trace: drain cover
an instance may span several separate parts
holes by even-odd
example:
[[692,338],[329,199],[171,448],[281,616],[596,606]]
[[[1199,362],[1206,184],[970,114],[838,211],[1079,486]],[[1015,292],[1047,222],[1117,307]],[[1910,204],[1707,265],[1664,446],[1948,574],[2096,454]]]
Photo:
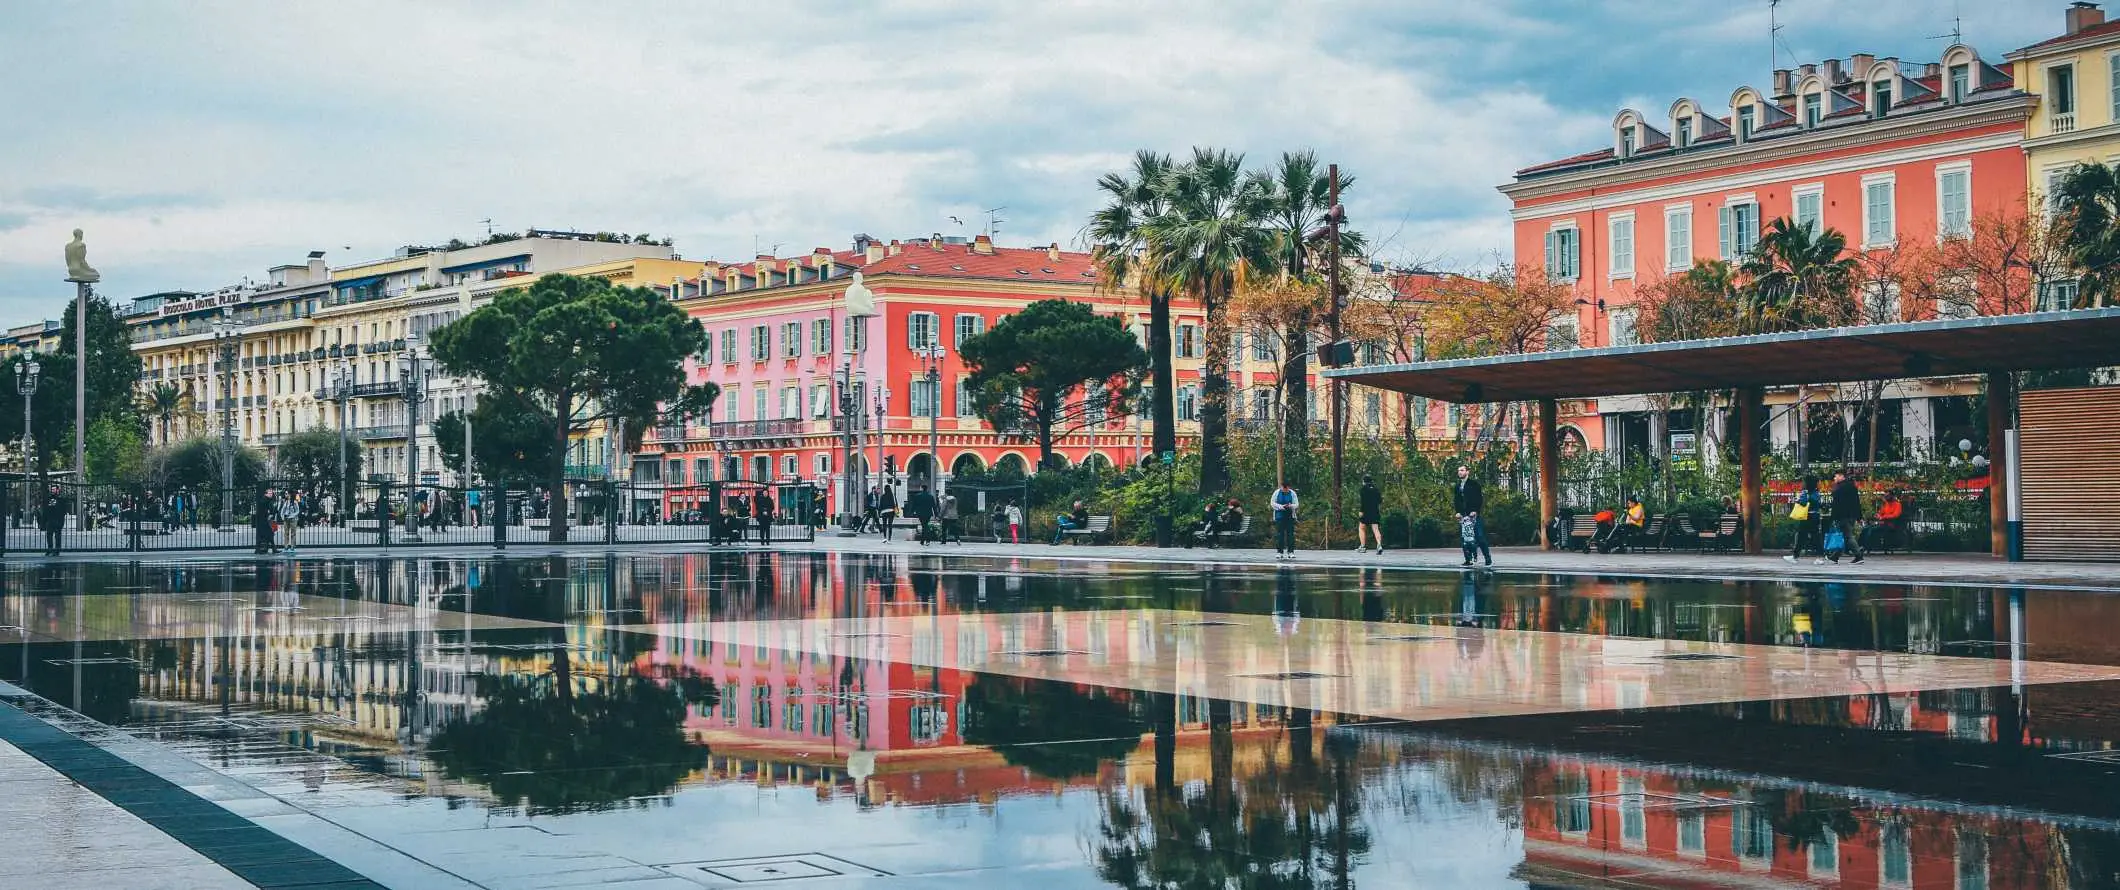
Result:
[[1234,676],[1241,678],[1286,681],[1313,680],[1340,677],[1345,675],[1305,671],[1280,672],[1245,674],[1238,674]]
[[1743,656],[1709,653],[1688,652],[1651,656],[1657,660],[1694,662],[1703,661],[1742,660]]
[[656,866],[661,870],[679,877],[716,883],[758,883],[841,877],[887,877],[890,873],[823,854],[808,853],[782,856],[718,860]]

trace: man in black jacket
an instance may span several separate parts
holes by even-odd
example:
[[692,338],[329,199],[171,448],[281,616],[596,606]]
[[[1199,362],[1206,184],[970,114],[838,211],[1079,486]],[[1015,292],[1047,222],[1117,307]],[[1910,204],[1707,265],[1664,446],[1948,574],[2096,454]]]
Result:
[[[1860,544],[1860,528],[1863,512],[1858,488],[1845,471],[1836,472],[1831,490],[1830,519],[1841,532],[1844,539],[1845,552],[1852,556],[1852,564],[1864,562],[1865,554]],[[1829,552],[1828,557],[1837,563],[1841,554]]]
[[251,523],[254,534],[254,552],[258,554],[270,553],[273,546],[273,526],[275,515],[273,492],[269,489],[259,488],[251,509]]
[[1358,552],[1365,552],[1369,547],[1368,541],[1373,538],[1375,542],[1375,553],[1383,553],[1381,529],[1381,492],[1375,483],[1373,477],[1365,476],[1359,495],[1358,536]]
[[1458,481],[1453,491],[1453,510],[1461,524],[1469,519],[1472,526],[1471,540],[1464,543],[1464,566],[1472,566],[1475,549],[1483,559],[1485,565],[1492,566],[1492,557],[1484,531],[1484,522],[1480,515],[1484,507],[1482,485],[1472,477],[1469,466],[1461,465],[1457,470]]

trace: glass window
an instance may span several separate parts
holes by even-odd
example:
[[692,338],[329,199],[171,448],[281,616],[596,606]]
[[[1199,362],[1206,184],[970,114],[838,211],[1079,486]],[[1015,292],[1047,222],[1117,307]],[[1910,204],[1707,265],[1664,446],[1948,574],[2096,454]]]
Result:
[[913,378],[911,385],[911,414],[915,417],[928,417],[935,416],[939,413],[937,381],[924,376]]
[[1609,265],[1609,276],[1615,278],[1625,278],[1632,277],[1634,273],[1634,219],[1629,217],[1611,219],[1609,241],[1610,250]]
[[1888,114],[1892,103],[1892,83],[1888,80],[1875,81],[1871,86],[1871,112],[1873,117],[1882,118]]
[[763,386],[754,388],[753,413],[753,420],[762,421],[772,418],[769,390]]
[[1579,276],[1580,250],[1579,231],[1571,226],[1550,230],[1545,236],[1545,253],[1546,267],[1549,278],[1556,281],[1575,281]]
[[1176,346],[1176,356],[1182,358],[1197,358],[1197,327],[1189,324],[1179,324]]
[[1939,217],[1940,234],[1946,237],[1965,237],[1971,234],[1970,210],[1969,169],[1942,170],[1938,175]]
[[752,461],[753,478],[757,481],[769,481],[773,478],[772,471],[772,458],[767,455],[755,455]]
[[1815,235],[1819,231],[1822,214],[1822,190],[1801,191],[1794,196],[1794,222],[1799,226],[1806,227]]
[[737,331],[733,328],[720,331],[720,345],[721,361],[725,363],[733,363],[737,361]]
[[816,418],[826,418],[832,413],[832,403],[829,386],[825,384],[816,384],[812,386],[811,399],[811,417]]
[[1808,858],[1809,874],[1813,877],[1821,877],[1835,875],[1839,872],[1838,847],[1838,837],[1829,826],[1819,837],[1813,839],[1808,846]]
[[1636,326],[1636,309],[1630,308],[1614,308],[1608,316],[1610,328],[1610,345],[1622,346],[1639,344],[1639,338]]
[[1684,148],[1690,146],[1692,141],[1693,121],[1689,118],[1682,118],[1676,122],[1675,135],[1675,143],[1677,148]]
[[820,318],[812,321],[811,329],[812,349],[812,354],[818,356],[829,356],[831,352],[831,322],[829,318]]
[[2048,69],[2048,88],[2044,97],[2052,116],[2072,115],[2075,109],[2075,101],[2072,65],[2061,65]]
[[957,381],[956,392],[956,416],[962,418],[977,417],[974,403],[968,385],[968,377],[960,376]]
[[1737,109],[1737,131],[1740,139],[1747,139],[1752,135],[1754,128],[1754,122],[1755,108],[1749,105]]
[[1682,854],[1700,854],[1705,852],[1705,815],[1699,810],[1681,811],[1677,819],[1677,848]]
[[802,325],[800,321],[785,323],[783,333],[783,348],[785,357],[794,358],[801,356],[803,340]]
[[851,317],[846,319],[847,333],[845,338],[849,350],[856,353],[864,352],[866,347],[867,318]]
[[1381,428],[1382,418],[1382,401],[1381,394],[1376,392],[1364,392],[1364,416],[1366,425],[1373,431]]
[[1178,419],[1188,421],[1197,420],[1198,401],[1199,389],[1195,386],[1184,386],[1179,388],[1177,402],[1177,409]]
[[1816,126],[1821,121],[1822,105],[1822,95],[1818,93],[1810,93],[1802,97],[1803,120],[1806,127]]
[[917,352],[934,348],[939,343],[939,316],[930,312],[913,312],[908,315],[908,348]]
[[1948,74],[1948,97],[1951,102],[1960,102],[1970,93],[1970,67],[1967,63],[1950,66]]
[[965,341],[984,332],[985,328],[985,320],[983,316],[974,314],[958,314],[954,320],[954,333],[953,346],[960,349]]
[[801,408],[801,392],[798,386],[787,386],[782,389],[781,406],[781,418],[786,419],[798,419],[802,417]]
[[751,329],[751,345],[750,356],[753,361],[763,361],[770,358],[771,330],[768,325],[754,325]]
[[1681,271],[1690,268],[1693,260],[1691,222],[1691,208],[1672,208],[1666,211],[1666,270],[1671,271]]
[[1911,857],[1906,828],[1898,823],[1887,823],[1880,828],[1880,861],[1881,883],[1887,887],[1908,887],[1911,883]]
[[1620,135],[1619,155],[1623,158],[1629,157],[1634,153],[1636,146],[1636,132],[1634,127],[1630,125],[1622,129]]
[[1895,183],[1889,179],[1864,183],[1864,246],[1880,246],[1892,243],[1896,232],[1894,217]]
[[2115,122],[2120,122],[2120,54],[2108,55],[2109,77],[2109,99],[2111,119]]
[[752,709],[752,725],[756,728],[770,728],[772,720],[772,713],[770,687],[762,685],[753,688]]

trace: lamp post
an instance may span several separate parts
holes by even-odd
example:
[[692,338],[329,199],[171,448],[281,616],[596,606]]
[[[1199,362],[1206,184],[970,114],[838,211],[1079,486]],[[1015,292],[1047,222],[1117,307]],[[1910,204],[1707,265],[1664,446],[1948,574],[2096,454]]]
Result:
[[21,451],[23,458],[23,473],[25,478],[30,474],[34,457],[34,438],[32,432],[32,419],[31,406],[40,382],[41,364],[32,356],[16,366],[17,390],[23,401],[23,431]]
[[243,325],[231,317],[223,316],[213,322],[211,327],[220,365],[221,389],[220,400],[222,455],[219,530],[227,531],[233,528],[234,468],[237,445],[234,393],[238,358],[242,335]]
[[332,385],[327,391],[335,406],[335,423],[339,436],[339,474],[340,478],[339,511],[351,510],[350,495],[350,481],[349,432],[347,418],[347,407],[354,385],[354,369],[351,360],[343,360],[333,371]]
[[936,340],[920,352],[924,378],[929,383],[927,409],[930,419],[930,446],[927,485],[927,489],[935,501],[935,508],[939,516],[944,492],[939,471],[939,430],[941,370],[945,356],[944,348],[939,345],[939,331]]
[[405,519],[406,541],[419,541],[419,513],[416,500],[418,481],[419,454],[417,446],[417,428],[421,420],[425,369],[420,340],[414,336],[407,338],[405,350],[397,357],[400,380],[407,409],[406,428],[406,515]]
[[838,409],[843,431],[845,498],[842,504],[842,537],[858,534],[860,514],[857,510],[862,498],[861,475],[855,472],[854,457],[862,450],[864,443],[860,441],[865,415],[858,390],[863,380],[855,368],[855,358],[864,351],[866,335],[866,319],[876,315],[875,293],[865,285],[861,272],[855,272],[843,294],[846,322],[841,333],[844,360],[838,381],[839,390]]

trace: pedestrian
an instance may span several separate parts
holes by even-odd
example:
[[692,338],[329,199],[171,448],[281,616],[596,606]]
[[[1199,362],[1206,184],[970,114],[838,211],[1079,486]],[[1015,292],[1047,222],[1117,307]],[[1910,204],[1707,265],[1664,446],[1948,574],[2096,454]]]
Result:
[[941,543],[961,543],[958,530],[956,526],[958,521],[958,505],[955,495],[945,493],[941,499],[940,507],[939,532]]
[[1055,515],[1056,529],[1050,544],[1056,546],[1063,542],[1066,531],[1078,529],[1086,529],[1088,525],[1089,513],[1082,501],[1078,500],[1073,503],[1071,512]]
[[36,513],[37,526],[45,535],[45,555],[55,556],[60,553],[61,537],[67,510],[58,488],[55,486],[50,489]]
[[1300,500],[1293,488],[1284,480],[1273,493],[1270,500],[1273,522],[1275,529],[1275,547],[1277,560],[1293,559],[1295,547],[1295,529]]
[[898,502],[895,490],[890,484],[886,484],[881,487],[878,504],[878,519],[883,531],[884,540],[891,540],[892,529],[898,514]]
[[1470,466],[1460,465],[1457,471],[1458,481],[1453,490],[1453,510],[1461,525],[1467,518],[1471,520],[1473,541],[1465,547],[1462,566],[1472,566],[1475,550],[1487,566],[1492,566],[1491,550],[1484,529],[1484,520],[1481,514],[1484,508],[1483,490],[1479,481],[1472,478]]
[[476,527],[483,525],[482,501],[483,497],[482,492],[474,488],[466,492],[466,500],[471,526]]
[[[1851,564],[1861,564],[1865,558],[1865,552],[1859,540],[1863,511],[1858,487],[1845,470],[1835,472],[1830,511],[1833,524],[1841,533],[1846,551],[1852,557]],[[1837,564],[1841,555],[1839,551],[1828,553],[1828,558]]]
[[1373,538],[1375,552],[1379,554],[1383,552],[1381,528],[1381,493],[1372,476],[1365,476],[1358,497],[1359,504],[1358,523],[1358,552],[1365,552],[1370,546],[1368,542]]
[[1008,527],[1011,543],[1020,544],[1023,521],[1023,513],[1020,507],[1013,501],[1008,501],[1004,513]]
[[[1820,544],[1820,518],[1819,511],[1822,498],[1818,490],[1818,478],[1814,475],[1805,475],[1802,481],[1802,487],[1792,502],[1789,515],[1795,527],[1794,545],[1791,552],[1783,557],[1785,561],[1794,562],[1803,557],[1807,543],[1815,555],[1822,557],[1823,553]],[[1820,558],[1814,561],[1822,565],[1824,560]]]
[[760,487],[752,498],[752,517],[758,528],[759,542],[763,545],[771,543],[770,539],[776,505],[770,488]]
[[297,533],[301,518],[302,505],[299,493],[291,492],[281,498],[279,506],[279,514],[284,544],[283,553],[292,554],[296,551]]
[[269,489],[260,488],[253,503],[251,513],[251,522],[254,535],[254,554],[269,554],[273,550],[275,520],[277,513],[273,492]]
[[1195,541],[1204,541],[1209,549],[1213,549],[1215,544],[1215,533],[1220,517],[1217,504],[1210,499],[1204,504],[1196,526],[1188,530],[1185,546],[1189,549]]
[[933,495],[923,486],[914,489],[909,495],[906,502],[906,515],[915,521],[915,541],[923,546],[929,543],[932,533],[931,522],[936,514],[936,504]]

